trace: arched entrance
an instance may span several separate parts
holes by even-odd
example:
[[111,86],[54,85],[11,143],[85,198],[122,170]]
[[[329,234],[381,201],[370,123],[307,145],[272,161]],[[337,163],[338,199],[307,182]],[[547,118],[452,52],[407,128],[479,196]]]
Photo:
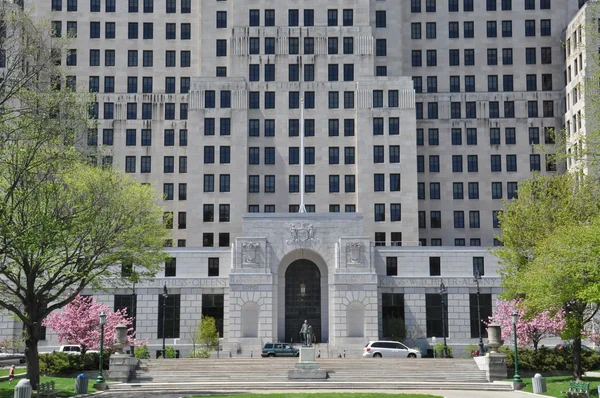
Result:
[[285,342],[297,342],[300,340],[299,331],[305,319],[313,328],[313,334],[316,338],[316,342],[320,342],[321,338],[321,273],[317,265],[312,261],[305,259],[298,259],[290,264],[285,273]]

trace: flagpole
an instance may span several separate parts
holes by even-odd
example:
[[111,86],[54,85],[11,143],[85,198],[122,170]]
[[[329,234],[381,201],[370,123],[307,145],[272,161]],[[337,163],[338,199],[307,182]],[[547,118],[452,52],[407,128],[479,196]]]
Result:
[[300,127],[300,190],[301,200],[299,209],[299,213],[305,213],[306,211],[304,202],[305,184],[304,168],[305,160],[304,137],[304,98],[300,98],[300,122],[299,120]]

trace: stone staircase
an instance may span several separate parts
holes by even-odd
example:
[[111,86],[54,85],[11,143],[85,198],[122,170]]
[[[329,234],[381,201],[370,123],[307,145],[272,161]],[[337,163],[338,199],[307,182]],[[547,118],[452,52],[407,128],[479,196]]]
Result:
[[146,391],[169,390],[175,391],[240,390],[335,389],[435,389],[512,391],[511,383],[487,383],[484,371],[480,371],[472,359],[410,359],[370,358],[318,359],[321,368],[328,371],[329,377],[326,381],[296,380],[288,380],[288,370],[293,368],[298,361],[298,358],[259,358],[190,359],[145,360],[136,373],[136,378],[129,383],[117,384],[110,384],[110,391]]

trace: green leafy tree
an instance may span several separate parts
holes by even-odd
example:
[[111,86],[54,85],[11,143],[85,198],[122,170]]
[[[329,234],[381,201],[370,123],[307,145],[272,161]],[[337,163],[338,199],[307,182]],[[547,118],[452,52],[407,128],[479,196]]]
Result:
[[[141,185],[126,174],[95,166],[88,159],[104,154],[89,151],[85,143],[89,127],[97,134],[96,126],[89,118],[94,99],[88,95],[75,92],[65,84],[66,78],[57,63],[64,51],[64,42],[51,37],[49,26],[34,23],[17,7],[13,7],[4,20],[7,25],[7,38],[1,38],[2,49],[7,49],[7,69],[10,74],[0,82],[0,307],[13,313],[24,325],[25,352],[28,365],[28,376],[35,390],[39,382],[39,364],[38,345],[41,323],[49,313],[68,304],[85,288],[98,288],[123,282],[119,263],[126,262],[136,264],[136,275],[140,277],[154,275],[165,257],[162,248],[169,234],[162,224],[163,212],[158,205],[158,198],[151,187]],[[26,61],[30,68],[21,68]]]
[[197,326],[196,331],[196,340],[207,347],[212,349],[217,346],[219,335],[216,325],[215,319],[212,317],[203,315],[200,321]]
[[[505,244],[495,251],[503,266],[501,271],[504,290],[502,297],[507,300],[520,299],[531,312],[541,312],[551,308],[564,310],[567,321],[567,329],[563,337],[574,340],[574,376],[579,379],[581,372],[580,347],[583,327],[591,319],[598,309],[597,303],[600,298],[590,294],[591,280],[581,275],[594,275],[584,269],[581,255],[586,252],[582,234],[594,225],[600,213],[599,186],[592,178],[573,174],[555,176],[536,176],[519,184],[519,198],[506,204],[500,217],[502,236],[497,237]],[[585,258],[589,260],[588,252]]]

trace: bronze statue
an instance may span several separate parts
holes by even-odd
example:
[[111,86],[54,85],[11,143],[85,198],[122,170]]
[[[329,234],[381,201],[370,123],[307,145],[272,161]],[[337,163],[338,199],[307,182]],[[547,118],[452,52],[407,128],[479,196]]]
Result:
[[312,344],[314,337],[313,333],[313,329],[312,325],[309,324],[307,329],[307,334],[306,338],[307,342],[306,346],[312,346]]
[[306,319],[303,324],[299,333],[301,337],[302,344],[305,346],[309,346],[312,344],[310,344],[312,340],[312,326],[307,323]]

